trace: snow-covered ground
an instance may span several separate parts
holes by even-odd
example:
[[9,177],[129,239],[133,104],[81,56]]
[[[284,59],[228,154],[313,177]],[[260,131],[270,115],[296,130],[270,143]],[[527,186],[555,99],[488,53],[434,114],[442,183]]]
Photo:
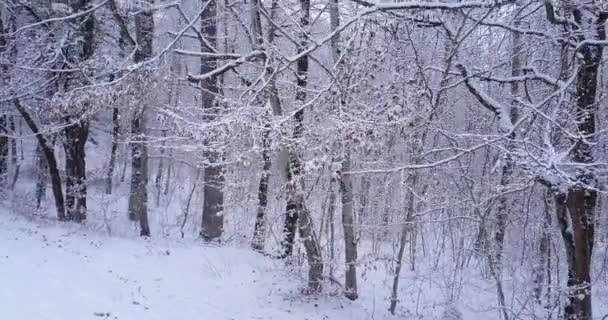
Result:
[[3,282],[0,288],[0,311],[2,319],[40,320],[129,319],[135,320],[204,319],[371,319],[372,315],[360,302],[351,302],[338,296],[304,297],[298,292],[304,284],[303,279],[286,273],[284,263],[256,254],[245,249],[205,246],[201,242],[131,238],[113,238],[92,232],[81,226],[36,220],[32,221],[12,215],[0,215],[0,274]]
[[[362,254],[360,258],[360,299],[353,302],[342,297],[338,288],[326,282],[323,294],[316,296],[305,296],[300,292],[305,286],[306,265],[297,261],[286,267],[285,262],[260,255],[237,243],[214,246],[206,245],[196,239],[152,238],[110,236],[98,229],[39,217],[1,213],[0,222],[0,319],[23,320],[75,320],[98,319],[143,320],[181,320],[200,319],[227,320],[282,319],[323,320],[429,319],[452,320],[448,312],[455,306],[464,319],[499,319],[494,282],[474,272],[453,273],[448,263],[446,268],[430,269],[420,263],[415,272],[405,268],[401,277],[400,302],[395,317],[387,312],[392,277],[388,262]],[[527,292],[525,273],[514,271],[504,274],[510,313],[521,319],[531,319],[544,313],[523,295]],[[604,280],[595,285],[595,313],[601,315],[607,311],[602,298],[607,296]],[[336,269],[336,278],[341,279],[341,271]]]

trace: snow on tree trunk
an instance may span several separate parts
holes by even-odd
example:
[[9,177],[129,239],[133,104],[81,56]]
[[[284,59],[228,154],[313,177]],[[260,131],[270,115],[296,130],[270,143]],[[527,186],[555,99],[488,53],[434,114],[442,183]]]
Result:
[[[150,231],[148,219],[148,193],[147,189],[148,181],[148,152],[146,140],[146,104],[148,101],[145,96],[139,99],[140,103],[136,106],[131,119],[131,129],[132,139],[135,140],[131,145],[131,181],[129,199],[129,218],[134,221],[140,221],[140,236],[150,236]],[[144,61],[148,59],[152,56],[153,47],[154,27],[153,12],[152,10],[153,2],[144,5],[144,6],[135,17],[136,37],[138,45],[135,53],[134,60],[136,63]],[[142,70],[141,77],[134,80],[144,82],[148,81],[147,70]],[[150,92],[146,88],[142,88],[140,93],[145,95]]]
[[5,113],[0,116],[0,187],[7,187],[8,175],[9,149],[9,134],[7,116]]
[[323,264],[321,252],[321,249],[318,244],[318,239],[315,233],[310,213],[306,207],[304,197],[301,193],[295,196],[295,209],[298,213],[298,225],[300,236],[303,242],[306,253],[308,265],[309,265],[307,293],[312,293],[319,292],[322,288]]
[[80,123],[72,124],[64,129],[64,149],[66,157],[65,163],[66,177],[66,216],[69,221],[82,222],[86,220],[87,208],[87,192],[86,169],[86,160],[85,145],[88,138],[89,130],[87,121],[81,121]]
[[[345,255],[345,265],[346,269],[345,276],[345,296],[352,301],[358,299],[357,278],[357,244],[355,236],[353,200],[354,202],[352,176],[348,173],[351,169],[351,159],[348,141],[346,141],[342,151],[342,156],[340,180],[340,188],[342,204],[342,221],[344,233]],[[330,22],[332,31],[337,30],[340,24],[339,0],[330,0],[329,8],[330,10]],[[340,60],[341,48],[340,34],[336,33],[331,41],[333,62],[339,70],[342,64]],[[340,96],[338,103],[343,104],[344,99]]]
[[[595,213],[598,195],[596,187],[597,181],[593,172],[581,168],[576,171],[576,181],[564,192],[560,190],[556,191],[556,213],[566,250],[568,265],[568,291],[569,302],[565,308],[565,315],[567,320],[591,320],[593,316],[592,309],[591,266],[595,227]],[[594,163],[593,146],[596,139],[596,117],[598,106],[596,99],[598,84],[598,75],[603,57],[604,45],[596,45],[587,42],[606,41],[606,22],[608,18],[608,12],[602,10],[598,7],[583,8],[579,4],[567,8],[573,21],[567,20],[557,16],[553,2],[545,1],[546,17],[554,24],[563,24],[577,33],[576,40],[579,45],[577,58],[578,66],[576,77],[576,105],[574,121],[581,137],[572,148],[573,161],[580,164]],[[582,33],[579,28],[586,29]]]
[[[217,150],[205,151],[205,157],[208,163],[204,164],[204,177],[203,196],[204,200],[201,230],[201,237],[206,241],[219,241],[222,235],[224,226],[224,169],[221,163],[223,160],[223,155]],[[219,112],[219,104],[215,96],[219,93],[217,79],[216,75],[205,79],[200,82],[202,97],[203,111],[205,114],[205,120],[211,123],[216,119]],[[201,1],[206,8],[201,15],[201,33],[206,39],[210,46],[215,48],[217,43],[217,1],[213,0],[209,1]],[[201,63],[200,68],[201,74],[205,74],[215,69],[217,63],[213,58],[201,57]],[[213,48],[207,48],[206,44],[201,41],[201,52],[210,52]]]

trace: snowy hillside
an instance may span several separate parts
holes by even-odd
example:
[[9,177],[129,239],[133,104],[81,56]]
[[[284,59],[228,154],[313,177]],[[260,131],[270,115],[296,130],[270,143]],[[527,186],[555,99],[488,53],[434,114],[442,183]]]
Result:
[[[0,273],[4,280],[0,292],[0,307],[3,319],[48,320],[120,319],[124,320],[183,319],[249,320],[258,319],[346,320],[355,319],[457,319],[459,314],[465,319],[499,319],[493,298],[494,288],[492,282],[461,278],[456,280],[458,288],[446,288],[450,280],[449,272],[431,271],[406,272],[402,278],[403,288],[400,293],[402,305],[394,317],[387,312],[390,278],[383,269],[383,263],[369,263],[362,276],[364,293],[358,301],[353,302],[342,297],[338,288],[326,282],[323,295],[305,296],[301,292],[306,282],[298,265],[286,269],[284,261],[265,257],[246,248],[204,245],[200,240],[177,240],[110,237],[77,224],[60,224],[51,220],[3,214],[0,218]],[[446,303],[447,296],[458,290],[463,290],[457,306]],[[598,301],[598,312],[606,308]],[[600,299],[605,294],[595,295]]]
[[92,233],[77,225],[45,226],[13,216],[1,215],[0,220],[0,273],[4,281],[0,291],[0,308],[3,319],[41,320],[128,319],[243,319],[371,319],[371,313],[362,304],[337,297],[321,297],[305,302],[299,293],[305,281],[281,271],[283,262],[269,259],[250,251],[226,247],[203,246],[200,242],[174,242],[155,240],[112,238]]
[[608,320],[608,59],[608,1],[574,0],[177,0],[0,0],[0,320],[291,320]]

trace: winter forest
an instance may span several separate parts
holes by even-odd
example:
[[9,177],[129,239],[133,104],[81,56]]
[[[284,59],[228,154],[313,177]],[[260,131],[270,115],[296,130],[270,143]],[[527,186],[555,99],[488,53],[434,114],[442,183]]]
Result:
[[1,0],[0,5],[0,219],[0,313],[4,319],[164,319],[306,319],[583,320],[608,319],[608,140],[608,89],[607,38],[608,2],[599,0]]

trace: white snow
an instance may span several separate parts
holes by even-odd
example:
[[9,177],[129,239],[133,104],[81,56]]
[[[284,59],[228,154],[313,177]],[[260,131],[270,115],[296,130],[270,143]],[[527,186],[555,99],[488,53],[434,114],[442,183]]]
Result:
[[3,279],[0,289],[0,313],[3,319],[37,320],[134,319],[150,320],[187,319],[368,319],[369,313],[357,302],[352,303],[340,297],[304,297],[299,293],[306,281],[288,273],[283,263],[243,249],[208,246],[196,241],[145,240],[140,238],[112,238],[94,233],[81,226],[42,221],[31,222],[16,216],[0,215],[0,273]]
[[[402,272],[397,313],[394,317],[387,312],[393,275],[384,260],[365,253],[372,249],[362,244],[359,262],[360,299],[353,302],[342,297],[339,288],[325,282],[323,293],[317,296],[306,296],[301,293],[306,284],[306,263],[300,259],[286,267],[285,262],[254,253],[248,247],[238,248],[236,243],[214,246],[205,245],[199,240],[178,240],[159,237],[150,239],[109,236],[87,226],[58,222],[49,218],[28,217],[2,212],[0,216],[0,274],[3,280],[0,289],[0,314],[2,319],[29,320],[81,320],[94,319],[151,320],[211,319],[216,320],[293,320],[446,319],[499,319],[496,307],[495,288],[489,279],[483,279],[477,271],[456,272],[447,262],[452,259],[448,254],[441,257],[443,267],[434,268],[419,260],[416,271],[409,270],[409,261]],[[506,289],[520,292],[529,282],[524,273],[512,270],[504,273]],[[594,290],[599,313],[604,314],[605,286],[597,283]],[[341,270],[336,270],[336,279],[341,280],[343,275]]]

